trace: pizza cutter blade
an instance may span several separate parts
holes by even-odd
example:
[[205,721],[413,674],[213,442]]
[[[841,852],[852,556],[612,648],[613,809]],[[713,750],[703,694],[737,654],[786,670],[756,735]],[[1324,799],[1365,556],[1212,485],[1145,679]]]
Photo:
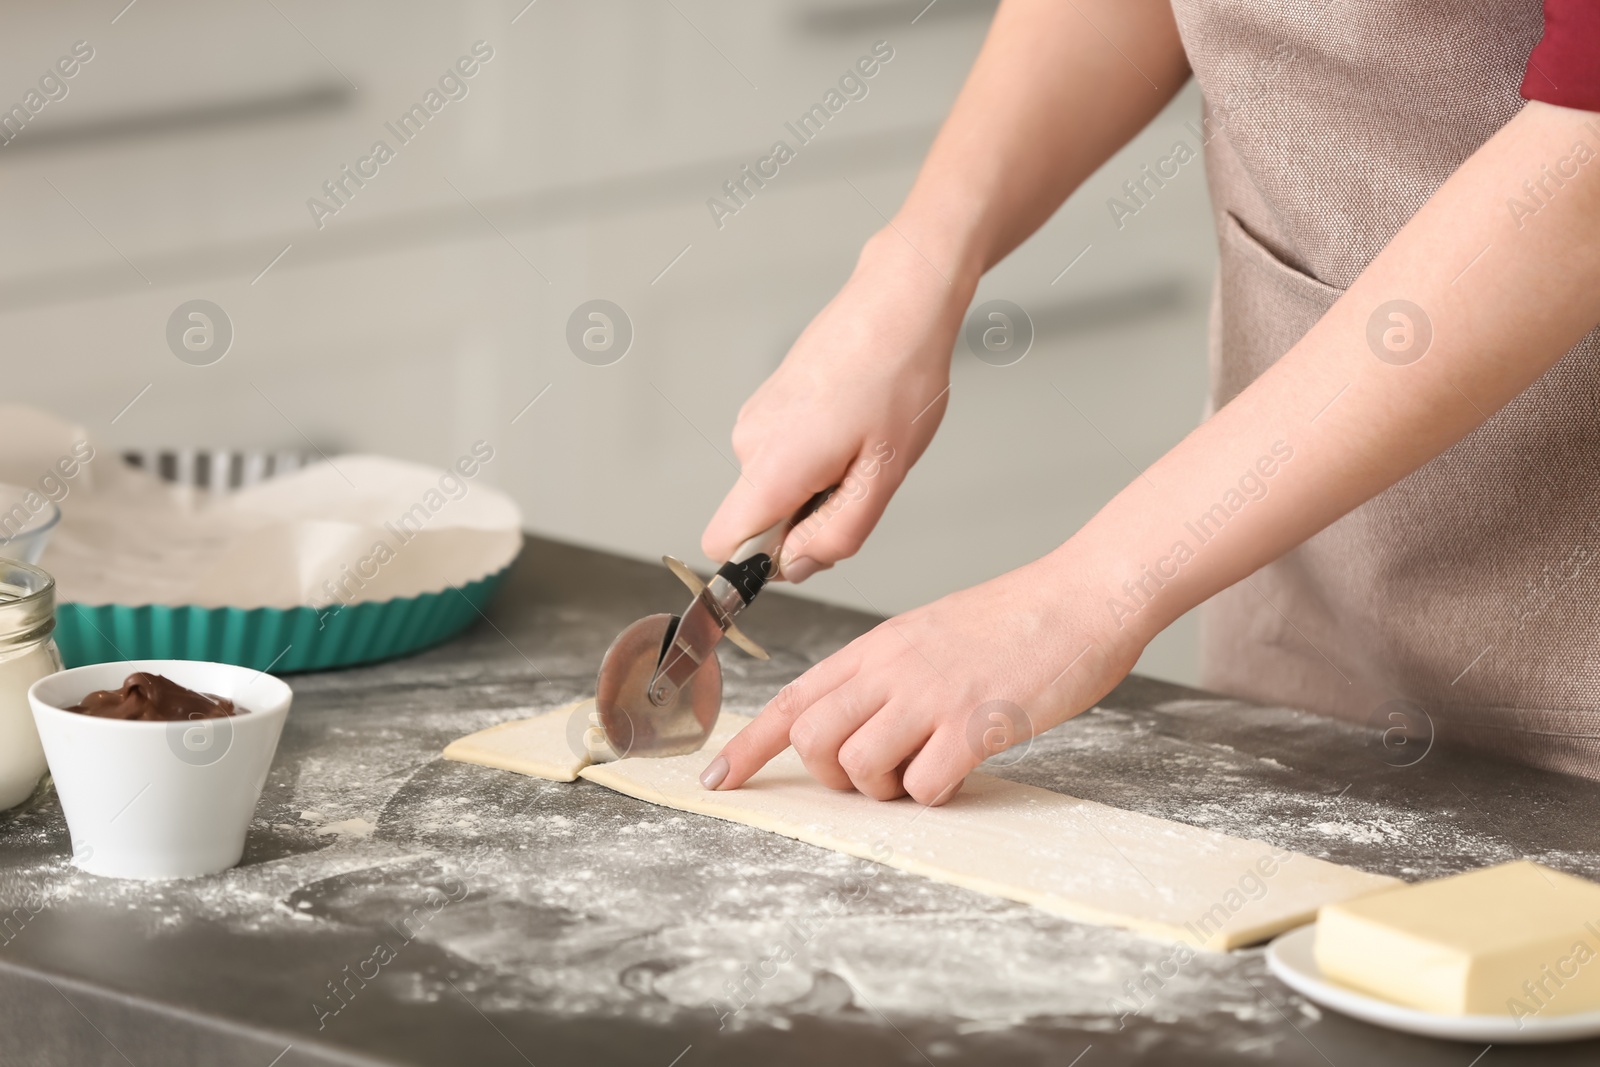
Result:
[[612,750],[619,759],[631,756],[671,756],[697,751],[709,736],[720,710],[721,686],[720,666],[714,651],[683,685],[664,695],[652,684],[663,655],[671,646],[681,621],[678,616],[662,613],[644,617],[629,625],[616,637],[604,656],[597,680],[596,705],[601,725]]
[[602,660],[596,683],[596,706],[600,724],[615,757],[664,757],[698,751],[710,735],[720,711],[721,675],[716,649],[724,635],[751,654],[764,659],[767,653],[737,629],[733,621],[778,571],[777,559],[786,536],[826,501],[832,490],[815,495],[796,515],[745,541],[709,582],[704,583],[679,561],[668,557],[667,564],[694,594],[681,616],[655,613],[628,626],[614,640]]

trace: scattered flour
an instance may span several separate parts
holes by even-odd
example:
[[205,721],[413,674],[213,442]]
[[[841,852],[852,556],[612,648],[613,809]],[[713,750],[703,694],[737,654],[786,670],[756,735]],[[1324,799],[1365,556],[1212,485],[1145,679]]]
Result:
[[[1268,977],[1260,949],[1200,956],[1170,972],[1171,945],[1063,919],[744,827],[645,805],[588,783],[552,784],[436,758],[446,741],[534,709],[431,710],[425,696],[380,716],[340,715],[315,752],[277,763],[259,808],[245,865],[213,878],[157,884],[100,880],[68,866],[60,812],[53,801],[6,817],[3,839],[12,857],[0,871],[0,900],[42,896],[62,905],[119,909],[148,918],[153,936],[204,922],[246,935],[383,929],[442,892],[453,895],[415,935],[449,962],[441,969],[404,952],[384,973],[386,995],[416,1004],[454,997],[452,982],[482,1010],[614,1017],[648,1024],[723,1016],[727,1027],[785,1027],[796,1016],[950,1020],[968,1035],[996,1034],[1021,1023],[1115,1032],[1121,1011],[1137,1008],[1137,1022],[1201,1027],[1238,1057],[1272,1060],[1300,1038],[1279,1011],[1310,1024],[1320,1013]],[[1021,761],[992,770],[1032,784],[1244,837],[1262,837],[1314,855],[1417,879],[1491,859],[1510,850],[1470,813],[1445,816],[1372,797],[1232,744],[1188,739],[1144,713],[1101,709],[1039,739]],[[1189,701],[1169,710],[1179,718],[1241,713],[1231,701]],[[1568,870],[1595,864],[1591,853],[1536,857]],[[1278,754],[1296,768],[1307,765],[1303,755]],[[578,694],[553,693],[551,706]]]

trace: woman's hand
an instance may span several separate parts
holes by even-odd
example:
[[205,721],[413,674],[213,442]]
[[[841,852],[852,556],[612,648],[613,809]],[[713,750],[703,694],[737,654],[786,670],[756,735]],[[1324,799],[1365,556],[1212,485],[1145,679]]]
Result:
[[882,623],[790,684],[710,762],[701,780],[710,789],[736,788],[791,744],[811,774],[827,786],[887,800],[908,794],[925,805],[942,804],[955,794],[966,774],[990,755],[1040,733],[1090,707],[1130,671],[1149,636],[1132,624],[1119,628],[1107,605],[1106,584],[1095,568],[1076,562],[1070,545],[1052,556]]
[[814,517],[791,532],[778,562],[783,577],[797,582],[857,552],[913,464],[925,450],[946,409],[951,351],[975,283],[946,277],[891,228],[870,240],[845,287],[812,321],[773,374],[742,407],[731,438],[742,472],[703,534],[702,548],[711,560],[725,561],[742,541],[794,513],[815,493],[837,484],[841,489]]

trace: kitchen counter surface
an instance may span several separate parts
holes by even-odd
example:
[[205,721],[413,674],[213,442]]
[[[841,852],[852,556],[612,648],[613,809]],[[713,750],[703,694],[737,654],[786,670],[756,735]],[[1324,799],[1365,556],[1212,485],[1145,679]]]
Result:
[[[454,737],[586,696],[609,638],[639,614],[679,608],[683,590],[663,568],[533,538],[485,620],[456,641],[415,658],[350,671],[290,677],[297,695],[241,866],[216,878],[154,885],[100,879],[73,870],[60,806],[48,787],[0,820],[0,1063],[46,1065],[538,1064],[594,1063],[676,1067],[744,1063],[1020,1064],[1241,1063],[1360,1065],[1402,1061],[1412,1067],[1595,1062],[1600,1045],[1474,1047],[1395,1034],[1317,1009],[1268,975],[1260,948],[1174,963],[1172,946],[1076,923],[744,827],[650,806],[586,782],[561,785],[439,759]],[[1373,731],[1134,677],[1085,714],[989,769],[1025,782],[1415,880],[1524,855],[1578,874],[1600,875],[1600,785],[1436,749],[1411,766],[1394,766]],[[774,653],[769,663],[725,652],[725,707],[751,714],[784,682],[874,623],[870,616],[768,593],[745,626]]]

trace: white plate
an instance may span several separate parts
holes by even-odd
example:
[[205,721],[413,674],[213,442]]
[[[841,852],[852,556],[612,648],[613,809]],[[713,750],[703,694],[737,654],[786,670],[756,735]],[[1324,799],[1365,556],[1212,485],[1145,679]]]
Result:
[[1338,984],[1323,976],[1313,957],[1314,923],[1280,935],[1269,945],[1266,955],[1271,972],[1292,989],[1319,1004],[1370,1023],[1420,1035],[1462,1041],[1493,1043],[1538,1043],[1575,1040],[1600,1036],[1600,1011],[1547,1016],[1533,1015],[1517,1020],[1508,1015],[1447,1015],[1398,1005]]

